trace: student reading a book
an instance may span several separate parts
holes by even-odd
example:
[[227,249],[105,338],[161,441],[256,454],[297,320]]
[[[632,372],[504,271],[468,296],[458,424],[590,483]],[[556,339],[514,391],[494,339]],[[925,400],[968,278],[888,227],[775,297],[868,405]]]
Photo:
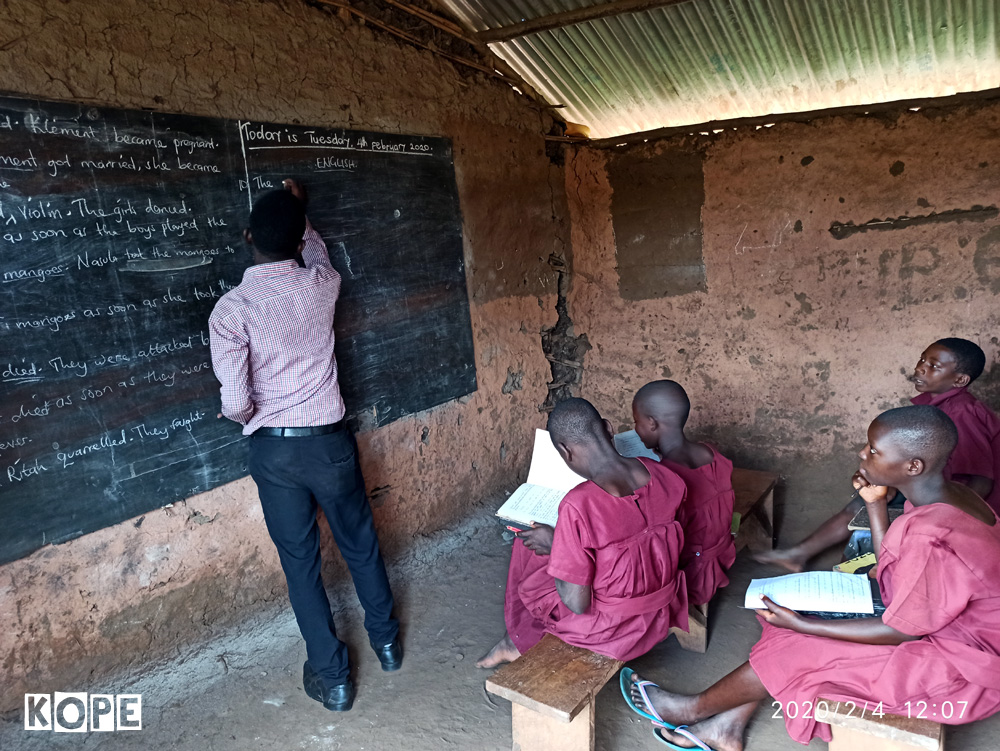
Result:
[[690,441],[683,430],[690,412],[690,401],[684,389],[675,381],[661,380],[645,384],[635,395],[632,406],[635,428],[644,445],[657,453],[662,464],[680,476],[687,486],[687,496],[678,515],[684,530],[684,545],[680,558],[680,564],[685,574],[689,601],[693,606],[708,603],[717,590],[729,583],[726,572],[735,560],[736,552],[731,530],[735,496],[732,485],[732,462],[710,445]]
[[514,660],[549,632],[568,643],[623,660],[642,655],[667,636],[672,626],[686,627],[688,605],[684,577],[677,566],[684,535],[675,515],[686,494],[684,484],[676,474],[652,460],[621,457],[613,446],[611,426],[586,399],[570,399],[557,404],[547,421],[551,440],[568,466],[587,480],[571,490],[560,503],[556,528],[540,525],[520,533],[514,542],[507,582],[504,613],[506,634],[476,665],[488,668]]
[[[967,390],[985,368],[985,354],[979,346],[969,340],[958,338],[945,338],[935,342],[922,352],[911,378],[918,395],[911,399],[912,404],[936,406],[950,416],[958,431],[958,444],[944,471],[946,478],[965,484],[987,501],[994,510],[1000,511],[1000,482],[993,482],[1000,469],[1000,419]],[[844,509],[828,519],[806,538],[793,547],[764,552],[754,556],[760,562],[777,564],[793,572],[803,571],[810,559],[832,546],[846,542],[852,535],[847,526],[864,504],[856,493]],[[905,499],[901,497],[891,499],[894,505],[901,505]],[[850,553],[854,555],[866,551],[861,549]]]
[[[968,487],[946,480],[942,472],[958,438],[954,424],[942,411],[930,406],[910,406],[884,412],[870,425],[857,480],[872,521],[872,530],[878,549],[878,582],[887,608],[882,617],[838,620],[808,618],[763,598],[764,609],[757,611],[764,631],[747,662],[703,692],[690,696],[667,692],[633,674],[629,696],[639,710],[656,712],[663,721],[655,732],[678,748],[700,748],[691,736],[719,751],[739,751],[746,726],[759,702],[771,696],[790,710],[783,713],[791,738],[806,745],[814,736],[830,741],[830,731],[815,703],[818,698],[851,702],[891,714],[927,717],[950,725],[980,720],[1000,710],[1000,524],[994,511]],[[904,515],[888,527],[887,486],[899,488],[907,498]]]

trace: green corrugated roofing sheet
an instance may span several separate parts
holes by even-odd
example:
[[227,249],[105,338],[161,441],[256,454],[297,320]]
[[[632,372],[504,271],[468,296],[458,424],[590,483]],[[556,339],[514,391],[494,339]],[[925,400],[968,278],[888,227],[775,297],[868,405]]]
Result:
[[[999,0],[691,0],[682,3],[635,14],[605,18],[490,45],[552,104],[566,104],[563,113],[567,120],[587,124],[596,138],[674,126],[745,117],[938,96],[1000,87]],[[567,10],[599,4],[569,0],[443,0],[452,10],[478,30],[493,29]]]

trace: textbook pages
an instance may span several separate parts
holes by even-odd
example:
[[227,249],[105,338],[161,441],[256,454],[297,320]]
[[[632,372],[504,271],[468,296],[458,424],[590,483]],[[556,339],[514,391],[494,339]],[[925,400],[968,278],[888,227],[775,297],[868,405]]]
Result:
[[533,522],[555,526],[558,513],[558,506],[564,496],[577,485],[585,481],[583,477],[572,471],[565,463],[553,444],[548,431],[536,429],[534,446],[527,481],[518,488],[495,514],[508,526],[518,529],[528,529]]
[[850,613],[871,615],[875,613],[871,587],[867,576],[829,571],[815,571],[762,579],[753,579],[746,593],[744,607],[756,609],[764,608],[759,595],[765,595],[778,605],[802,612]]
[[635,430],[630,430],[614,436],[614,445],[619,454],[625,457],[635,458],[636,457],[644,457],[659,461],[658,455],[652,450],[645,446]]

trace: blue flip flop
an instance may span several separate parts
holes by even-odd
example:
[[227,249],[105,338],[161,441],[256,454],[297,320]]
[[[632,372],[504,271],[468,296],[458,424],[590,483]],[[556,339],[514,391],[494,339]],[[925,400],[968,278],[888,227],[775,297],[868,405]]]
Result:
[[[620,671],[620,686],[623,697],[628,705],[635,713],[661,727],[672,730],[676,727],[663,720],[655,711],[646,693],[646,686],[659,687],[651,681],[632,681],[634,671],[626,667]],[[650,708],[650,713],[641,709],[633,702],[630,693],[630,687],[634,684],[638,688],[646,706]]]
[[694,748],[682,747],[664,738],[658,728],[653,731],[654,735],[658,741],[674,751],[715,751],[687,729],[689,726],[681,725],[669,729],[680,734],[697,745]]

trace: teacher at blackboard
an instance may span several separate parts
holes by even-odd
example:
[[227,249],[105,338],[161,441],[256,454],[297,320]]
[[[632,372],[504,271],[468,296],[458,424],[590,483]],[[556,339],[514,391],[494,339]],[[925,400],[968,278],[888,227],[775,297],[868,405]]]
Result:
[[324,241],[306,219],[304,187],[292,180],[284,180],[284,189],[265,193],[254,203],[245,237],[253,250],[253,265],[245,271],[242,282],[219,299],[209,320],[213,369],[221,384],[222,415],[243,425],[243,433],[249,436],[249,471],[257,485],[267,529],[277,549],[288,586],[291,604],[307,648],[302,680],[307,694],[332,711],[349,711],[355,698],[346,645],[338,639],[322,578],[317,506],[322,508],[352,576],[359,599],[365,611],[365,629],[384,670],[398,670],[402,661],[398,621],[392,616],[393,600],[365,489],[354,438],[344,423],[345,408],[338,382],[333,323],[342,278],[331,265]]

